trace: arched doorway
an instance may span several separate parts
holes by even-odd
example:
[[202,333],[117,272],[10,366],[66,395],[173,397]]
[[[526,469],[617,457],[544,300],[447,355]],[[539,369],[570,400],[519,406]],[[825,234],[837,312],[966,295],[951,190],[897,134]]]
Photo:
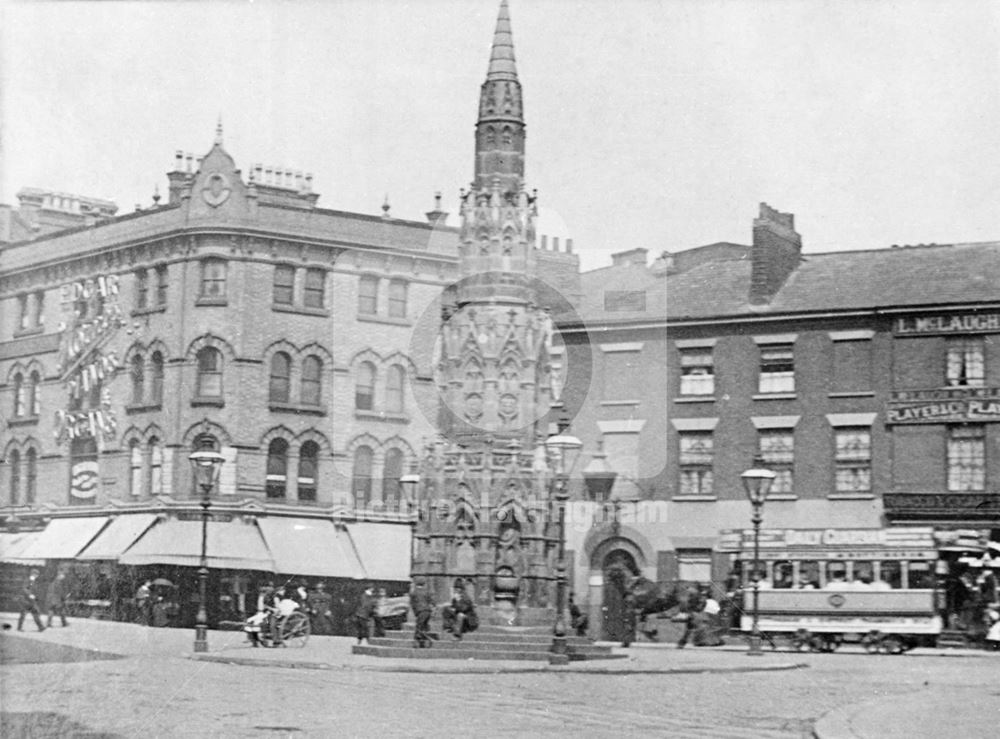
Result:
[[626,630],[625,595],[628,581],[639,574],[639,569],[632,554],[623,549],[614,549],[606,555],[602,564],[603,576],[603,601],[602,605],[603,623],[603,638],[612,641],[622,641]]

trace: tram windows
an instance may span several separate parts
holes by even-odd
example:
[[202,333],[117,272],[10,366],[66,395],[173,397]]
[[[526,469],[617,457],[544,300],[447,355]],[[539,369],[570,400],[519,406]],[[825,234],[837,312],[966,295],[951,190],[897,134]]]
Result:
[[902,588],[902,569],[900,561],[890,560],[880,561],[880,567],[879,578],[873,582],[873,587],[877,589],[898,589]]
[[856,586],[861,588],[870,587],[874,580],[874,563],[869,561],[855,561],[853,564],[853,573],[852,581]]
[[916,562],[910,561],[908,567],[908,587],[911,589],[932,589],[934,586],[934,571],[931,563],[926,561]]
[[799,579],[797,585],[798,589],[815,589],[819,588],[820,578],[820,567],[819,562],[812,560],[799,561]]
[[846,563],[839,561],[825,562],[825,588],[843,588],[846,584]]
[[788,561],[779,561],[774,563],[773,568],[773,587],[776,589],[788,589],[792,588],[794,583],[793,566],[792,562]]

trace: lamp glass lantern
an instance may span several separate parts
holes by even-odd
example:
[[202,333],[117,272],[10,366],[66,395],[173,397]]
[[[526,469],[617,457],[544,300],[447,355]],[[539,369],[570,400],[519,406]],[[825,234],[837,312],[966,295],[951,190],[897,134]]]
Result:
[[750,502],[756,507],[763,505],[772,484],[776,477],[775,471],[760,467],[755,467],[742,473],[741,477],[744,489]]
[[225,459],[220,453],[209,450],[202,450],[193,453],[189,456],[195,483],[202,491],[210,490],[217,484],[223,463]]

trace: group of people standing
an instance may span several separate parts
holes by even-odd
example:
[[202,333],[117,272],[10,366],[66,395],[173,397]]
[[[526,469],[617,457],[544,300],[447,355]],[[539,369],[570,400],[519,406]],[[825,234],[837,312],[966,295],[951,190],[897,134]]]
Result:
[[[44,604],[40,604],[40,598],[42,594],[38,571],[33,569],[23,584],[20,595],[20,606],[17,629],[21,632],[27,613],[31,614],[37,628],[40,632],[52,626],[54,617],[59,616],[63,627],[69,627],[66,613],[70,592],[65,572],[59,571],[46,588],[44,600]],[[47,624],[43,625],[41,617],[43,606],[47,616]]]

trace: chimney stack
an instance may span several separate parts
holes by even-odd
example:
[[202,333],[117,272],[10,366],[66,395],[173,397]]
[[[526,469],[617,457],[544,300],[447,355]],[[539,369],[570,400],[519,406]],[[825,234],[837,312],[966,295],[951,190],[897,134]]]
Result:
[[794,215],[790,213],[782,213],[764,203],[760,203],[760,216],[753,221],[753,243],[751,253],[751,268],[750,303],[758,305],[769,303],[801,261],[801,236],[794,230]]

